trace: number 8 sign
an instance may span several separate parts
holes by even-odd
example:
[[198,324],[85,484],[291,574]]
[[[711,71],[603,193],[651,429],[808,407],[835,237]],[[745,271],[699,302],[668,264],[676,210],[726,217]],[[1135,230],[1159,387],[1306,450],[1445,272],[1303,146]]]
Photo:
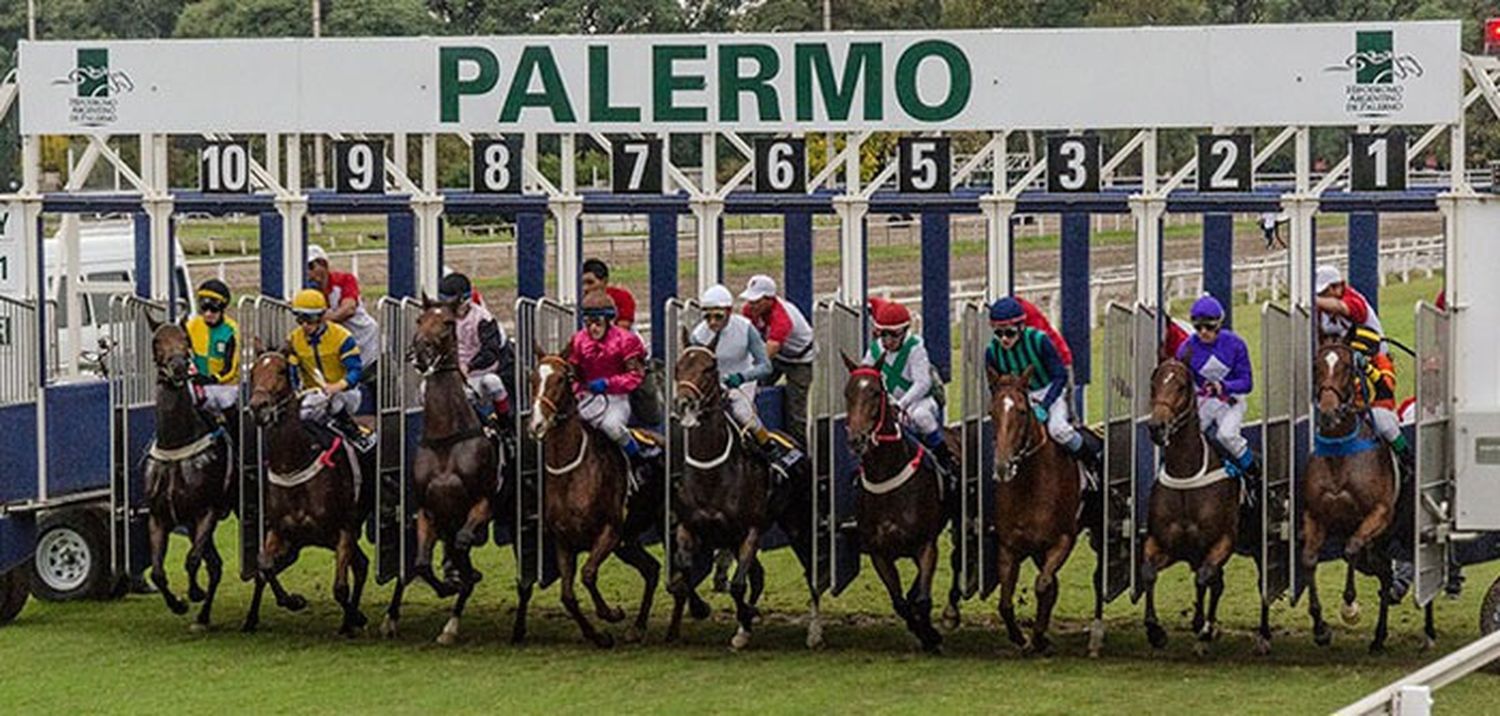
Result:
[[513,194],[522,192],[522,137],[517,136],[501,139],[474,139],[472,149],[472,165],[471,188],[474,193],[502,193]]

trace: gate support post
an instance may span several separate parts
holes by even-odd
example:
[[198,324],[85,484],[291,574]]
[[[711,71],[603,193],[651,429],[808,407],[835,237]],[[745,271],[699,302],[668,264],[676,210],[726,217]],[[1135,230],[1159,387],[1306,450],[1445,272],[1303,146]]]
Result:
[[1290,219],[1289,255],[1290,259],[1290,299],[1293,306],[1311,309],[1314,297],[1313,275],[1315,271],[1314,216],[1320,203],[1314,194],[1295,193],[1286,195],[1283,199],[1283,205]]
[[784,261],[783,294],[786,299],[795,305],[809,318],[813,315],[814,292],[813,285],[814,263],[814,237],[811,212],[797,211],[784,214]]
[[1347,279],[1349,284],[1367,298],[1371,308],[1377,311],[1380,285],[1380,246],[1378,214],[1371,212],[1356,212],[1348,215],[1348,264]]
[[1153,195],[1135,195],[1128,198],[1135,224],[1137,240],[1136,261],[1136,300],[1140,303],[1153,308],[1161,307],[1163,286],[1162,282],[1161,221],[1166,209],[1165,198]]
[[649,318],[651,329],[651,355],[661,357],[666,356],[666,324],[665,305],[668,300],[677,297],[678,273],[677,214],[669,212],[656,212],[649,215],[648,264],[649,292]]
[[951,224],[949,212],[933,210],[921,213],[921,250],[923,338],[931,361],[945,382],[952,379],[951,358],[952,347],[951,328],[951,307],[947,297],[951,291],[950,268]]
[[555,219],[557,244],[556,265],[557,299],[566,305],[576,304],[579,300],[581,239],[579,221],[583,208],[583,199],[575,193],[550,197],[548,206]]
[[[442,196],[423,194],[412,198],[411,202],[416,231],[415,261],[410,264],[415,267],[415,276],[407,275],[406,296],[416,295],[416,288],[430,296],[436,296],[443,272],[442,229],[441,223],[444,208]],[[394,296],[396,274],[394,270],[395,264],[391,264],[391,284]],[[388,250],[395,251],[393,245]]]
[[697,286],[699,296],[704,291],[723,280],[723,253],[721,227],[721,222],[724,209],[724,202],[722,198],[707,195],[690,200],[690,207],[696,219],[697,253]]
[[1017,201],[1014,197],[1000,194],[990,194],[981,197],[979,201],[983,213],[986,217],[986,247],[987,267],[986,302],[991,302],[1000,297],[1010,295],[1013,290],[1013,245],[1011,231],[1011,220],[1015,213]]
[[869,209],[869,200],[863,196],[850,194],[835,196],[832,200],[833,209],[840,220],[840,300],[849,305],[858,307],[862,315],[865,311],[865,302],[868,290],[866,269],[865,218]]
[[[305,197],[277,198],[275,203],[281,222],[280,252],[282,273],[279,279],[279,290],[268,293],[284,298],[289,298],[304,284],[305,268],[305,223],[308,212],[308,203]],[[262,286],[264,291],[271,286]]]
[[1233,266],[1234,244],[1233,215],[1221,213],[1212,213],[1203,215],[1202,268],[1204,292],[1217,298],[1225,309],[1224,327],[1232,327],[1234,288]]

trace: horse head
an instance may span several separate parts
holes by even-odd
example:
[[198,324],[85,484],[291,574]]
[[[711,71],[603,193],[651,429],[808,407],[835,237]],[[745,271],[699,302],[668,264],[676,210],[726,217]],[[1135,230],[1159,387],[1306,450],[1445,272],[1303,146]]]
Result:
[[276,350],[270,350],[259,353],[251,367],[251,391],[249,407],[258,425],[265,427],[277,422],[286,408],[296,397],[292,387],[291,367],[287,353]]
[[1316,390],[1316,404],[1320,430],[1333,431],[1348,428],[1349,421],[1356,413],[1354,403],[1357,396],[1356,370],[1353,350],[1343,340],[1324,340],[1318,347],[1314,364],[1314,383]]
[[576,398],[573,391],[574,373],[572,365],[566,357],[566,352],[556,355],[547,354],[538,347],[536,354],[539,358],[531,376],[533,402],[528,431],[535,440],[543,440],[548,432],[571,413],[576,403]]
[[1152,441],[1162,447],[1167,447],[1171,436],[1176,431],[1195,414],[1194,386],[1190,371],[1186,364],[1173,358],[1160,362],[1152,374],[1150,388],[1151,410],[1147,425]]
[[1042,448],[1048,439],[1032,409],[1028,390],[1033,376],[1033,369],[1028,367],[1021,376],[1002,375],[992,367],[987,366],[987,377],[991,392],[990,413],[995,432],[994,461],[997,473],[1006,481],[1014,478],[1021,463]]
[[422,313],[417,317],[413,337],[407,352],[407,360],[421,373],[428,376],[442,368],[457,368],[457,303],[451,302],[431,301],[424,295]]
[[178,323],[157,323],[152,320],[152,349],[159,380],[173,387],[180,387],[186,384],[192,376],[194,364],[191,343],[187,333]]
[[[845,354],[840,353],[850,377],[845,386],[846,416],[846,426],[849,448],[858,456],[862,457],[880,442],[882,430],[889,421],[890,406],[879,369],[858,365]],[[893,433],[899,437],[899,431],[892,424]]]
[[719,409],[723,403],[716,354],[713,347],[717,342],[717,335],[708,347],[688,345],[679,356],[674,368],[674,387],[673,414],[684,428],[696,428],[702,421],[702,417],[706,411]]

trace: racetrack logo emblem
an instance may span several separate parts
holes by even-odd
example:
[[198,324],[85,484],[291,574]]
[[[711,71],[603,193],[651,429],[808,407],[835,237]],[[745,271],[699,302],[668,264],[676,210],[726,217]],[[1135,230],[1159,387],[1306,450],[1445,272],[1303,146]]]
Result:
[[116,121],[118,96],[132,92],[135,84],[125,71],[110,71],[108,48],[78,48],[75,68],[65,77],[53,81],[53,85],[73,85],[76,89],[75,96],[70,99],[70,120],[75,124],[92,127],[106,126]]
[[1356,31],[1355,36],[1355,50],[1340,63],[1323,68],[1327,72],[1348,72],[1353,74],[1354,82],[1345,87],[1346,111],[1354,116],[1375,118],[1387,116],[1403,109],[1404,82],[1422,77],[1425,69],[1414,55],[1398,55],[1395,51],[1393,30],[1377,31]]

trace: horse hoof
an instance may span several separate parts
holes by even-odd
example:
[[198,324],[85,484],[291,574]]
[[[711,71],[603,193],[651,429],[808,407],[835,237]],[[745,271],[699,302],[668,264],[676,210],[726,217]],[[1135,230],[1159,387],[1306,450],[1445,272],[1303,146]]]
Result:
[[1028,656],[1051,657],[1054,652],[1054,645],[1046,636],[1036,636],[1029,642],[1025,652]]
[[175,614],[180,616],[186,614],[189,610],[188,604],[180,601],[170,601],[168,604],[170,610]]
[[615,644],[614,638],[607,632],[599,632],[593,639],[595,646],[601,649],[612,649]]
[[449,646],[456,644],[458,640],[458,636],[456,632],[451,632],[446,629],[437,636],[435,641],[438,645]]
[[190,633],[197,634],[203,634],[209,632],[209,625],[195,621],[190,623],[188,629]]
[[1165,629],[1158,624],[1152,623],[1147,625],[1146,629],[1147,631],[1148,641],[1153,648],[1159,650],[1165,648],[1168,642],[1168,635]]
[[1430,651],[1436,647],[1436,638],[1429,635],[1424,635],[1422,643],[1419,649],[1420,652],[1425,653]]
[[1090,636],[1088,650],[1090,658],[1099,658],[1101,654],[1105,639],[1105,629],[1102,620],[1095,619],[1090,626]]
[[961,627],[961,615],[959,609],[954,605],[950,604],[945,609],[942,615],[942,624],[945,629],[949,631],[955,631]]
[[246,621],[241,628],[241,632],[247,634],[252,634],[258,632],[258,622]]
[[667,632],[664,634],[663,641],[666,643],[676,643],[680,637],[680,632],[674,629],[669,628]]
[[206,593],[201,588],[196,585],[190,585],[188,593],[188,597],[191,602],[196,603],[202,602],[206,597]]
[[751,636],[749,631],[745,630],[744,628],[740,628],[732,638],[730,644],[732,650],[737,651],[742,650],[749,645]]
[[696,621],[701,621],[709,618],[712,614],[712,607],[705,601],[700,599],[696,599],[689,602],[689,612],[691,617]]
[[1387,650],[1383,641],[1375,641],[1370,644],[1368,651],[1370,655],[1375,656],[1384,655]]
[[1257,656],[1268,656],[1271,652],[1271,639],[1257,634],[1255,638],[1254,651]]
[[1340,612],[1340,616],[1345,625],[1354,626],[1360,623],[1361,609],[1360,604],[1357,602],[1347,603],[1342,606]]
[[1325,626],[1319,630],[1315,628],[1314,635],[1315,644],[1320,647],[1327,647],[1331,644],[1333,636],[1332,631]]
[[942,643],[940,639],[925,642],[921,645],[925,654],[933,656],[941,656],[943,652]]
[[278,605],[287,610],[293,612],[299,612],[306,608],[308,604],[306,598],[298,594],[290,594],[283,600],[279,600]]
[[1218,640],[1221,634],[1218,626],[1214,623],[1206,623],[1196,631],[1199,641],[1203,643],[1210,643]]
[[806,645],[808,649],[813,650],[821,649],[825,644],[823,633],[821,624],[815,624],[809,626],[806,639]]
[[617,606],[613,607],[602,608],[598,610],[598,617],[608,623],[618,623],[623,621],[626,615],[622,608]]
[[527,635],[525,629],[514,629],[510,640],[512,645],[517,646],[523,645],[526,641]]
[[398,621],[388,616],[383,621],[381,627],[380,632],[383,637],[387,639],[395,639],[398,635]]
[[1194,645],[1194,655],[1200,658],[1206,658],[1209,654],[1208,642],[1200,641]]
[[640,629],[632,624],[625,632],[622,638],[623,642],[629,644],[638,644],[644,642],[644,630]]

